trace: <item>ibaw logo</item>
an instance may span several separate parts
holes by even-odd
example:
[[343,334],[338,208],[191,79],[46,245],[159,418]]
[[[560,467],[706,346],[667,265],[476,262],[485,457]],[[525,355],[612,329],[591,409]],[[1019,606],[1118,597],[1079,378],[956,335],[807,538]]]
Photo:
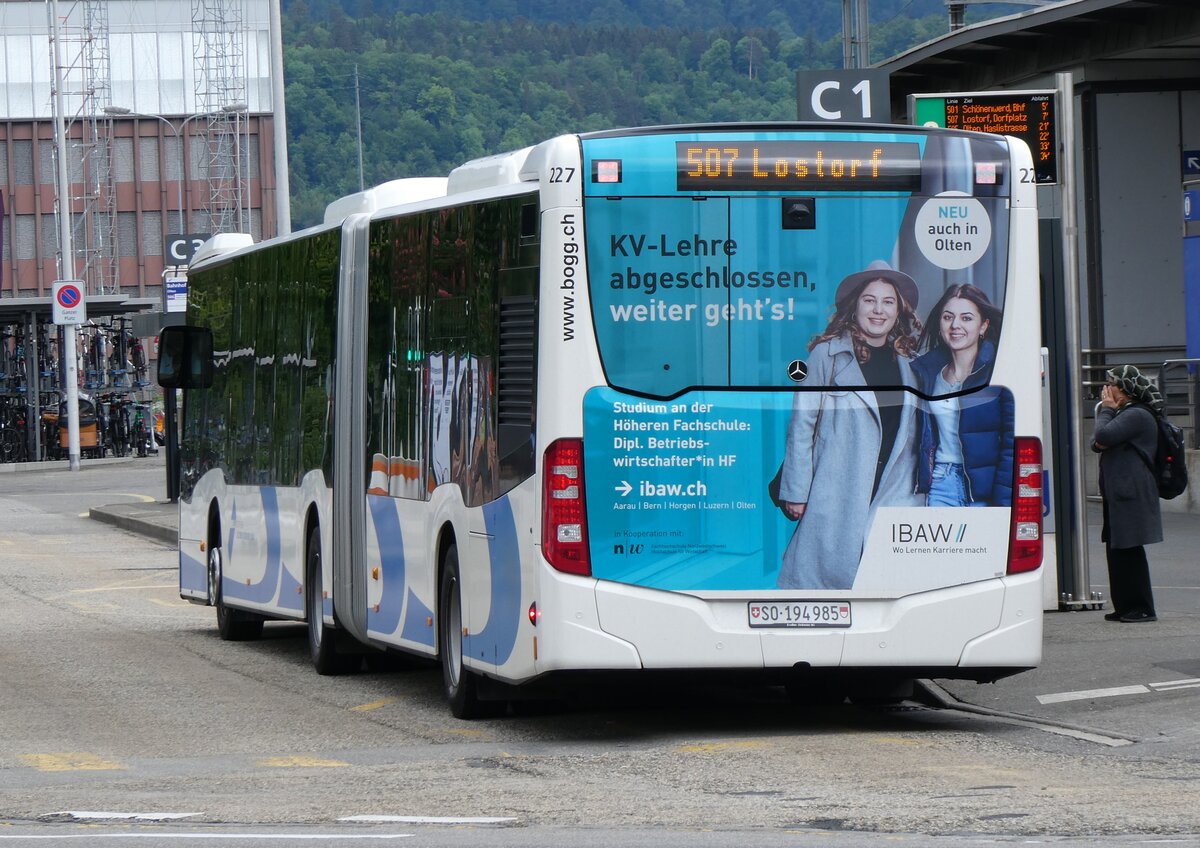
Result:
[[920,523],[893,523],[892,542],[897,543],[960,543],[964,542],[967,524],[922,522]]

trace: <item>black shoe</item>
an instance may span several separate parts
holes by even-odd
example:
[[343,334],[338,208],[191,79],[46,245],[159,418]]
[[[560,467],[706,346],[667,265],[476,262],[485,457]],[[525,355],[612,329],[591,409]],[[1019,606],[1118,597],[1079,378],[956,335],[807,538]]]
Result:
[[1104,620],[1112,622],[1120,621],[1122,618],[1122,614],[1114,611],[1104,615]]
[[1133,623],[1154,622],[1158,620],[1154,613],[1142,612],[1133,612],[1121,616],[1119,620],[1124,623]]

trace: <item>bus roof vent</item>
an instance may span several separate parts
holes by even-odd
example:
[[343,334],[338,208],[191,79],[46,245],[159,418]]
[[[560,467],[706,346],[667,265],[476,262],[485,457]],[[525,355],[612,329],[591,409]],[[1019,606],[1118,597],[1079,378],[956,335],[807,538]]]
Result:
[[218,233],[202,243],[190,260],[190,265],[194,266],[205,260],[223,255],[253,245],[254,240],[252,235],[245,233]]
[[520,172],[533,147],[528,147],[520,150],[473,160],[454,169],[449,176],[448,194],[454,194],[479,189],[511,184],[521,182]]
[[327,206],[324,217],[324,224],[332,224],[340,222],[350,215],[358,213],[371,213],[384,208],[446,196],[447,179],[443,177],[420,177],[400,179],[387,182],[370,189],[335,200]]

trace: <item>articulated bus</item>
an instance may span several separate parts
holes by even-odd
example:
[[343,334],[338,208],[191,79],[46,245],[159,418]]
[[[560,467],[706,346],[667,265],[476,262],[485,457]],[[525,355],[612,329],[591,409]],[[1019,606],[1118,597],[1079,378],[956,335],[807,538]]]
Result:
[[179,574],[182,597],[214,608],[222,638],[255,639],[267,620],[305,621],[317,672],[342,672],[371,652],[400,651],[440,663],[453,715],[473,718],[578,672],[750,672],[804,700],[887,695],[924,676],[991,681],[1036,666],[1042,653],[1040,333],[1034,169],[1027,146],[1012,138],[920,127],[729,124],[670,126],[564,135],[526,149],[469,162],[442,178],[399,180],[331,203],[322,225],[258,244],[241,235],[216,236],[199,250],[190,272],[186,326],[163,332],[159,380],[183,390]]

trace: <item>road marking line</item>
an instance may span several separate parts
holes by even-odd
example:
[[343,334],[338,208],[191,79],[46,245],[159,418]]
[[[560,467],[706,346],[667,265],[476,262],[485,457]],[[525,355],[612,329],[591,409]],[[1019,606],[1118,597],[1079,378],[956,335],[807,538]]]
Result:
[[709,742],[678,746],[676,750],[683,753],[717,753],[732,750],[746,750],[766,747],[767,743],[765,740],[737,740],[735,741]]
[[1035,696],[1042,705],[1095,698],[1113,697],[1122,695],[1141,694],[1148,694],[1151,690],[1145,685],[1139,684],[1128,686],[1041,695]]
[[360,815],[338,818],[340,822],[382,823],[442,824],[494,824],[517,821],[517,817],[448,817],[426,816],[374,815]]
[[177,583],[169,583],[167,584],[117,585],[84,589],[74,589],[70,590],[70,594],[81,594],[143,589],[172,589],[177,588]]
[[389,840],[410,838],[415,834],[294,834],[269,834],[230,832],[226,833],[137,833],[124,832],[116,833],[60,834],[46,835],[0,835],[0,840],[13,840],[120,839],[149,838],[163,841],[172,839],[183,840],[268,840],[285,841],[312,840],[331,841],[356,840]]
[[349,767],[347,762],[310,757],[294,756],[292,757],[278,757],[266,758],[258,760],[258,765],[271,768],[330,768]]
[[86,602],[68,601],[69,605],[85,613],[104,612],[110,612],[117,611],[121,609],[116,603],[108,602]]
[[152,503],[156,502],[156,498],[148,495],[133,493],[112,493],[114,496],[131,498],[146,503]]
[[898,737],[884,736],[880,736],[870,739],[870,741],[877,744],[885,744],[907,746],[923,746],[929,744],[923,741]]
[[96,755],[84,752],[66,752],[62,753],[20,755],[19,759],[27,765],[43,772],[93,771],[108,770],[125,770],[125,766],[119,763],[104,759]]
[[94,811],[61,811],[49,814],[49,816],[68,816],[78,820],[121,820],[156,821],[177,820],[201,815],[201,813],[129,813]]
[[1200,679],[1180,679],[1182,680],[1167,681],[1156,683],[1150,683],[1149,686],[1158,691],[1169,691],[1174,689],[1195,688],[1200,688]]
[[350,708],[350,711],[359,712],[363,712],[375,710],[397,702],[400,699],[392,697],[364,704]]
[[1173,691],[1179,689],[1200,688],[1200,678],[1190,678],[1177,680],[1092,690],[1087,690],[1041,695],[1035,697],[1042,705],[1080,700],[1138,694],[1148,694],[1154,692]]

